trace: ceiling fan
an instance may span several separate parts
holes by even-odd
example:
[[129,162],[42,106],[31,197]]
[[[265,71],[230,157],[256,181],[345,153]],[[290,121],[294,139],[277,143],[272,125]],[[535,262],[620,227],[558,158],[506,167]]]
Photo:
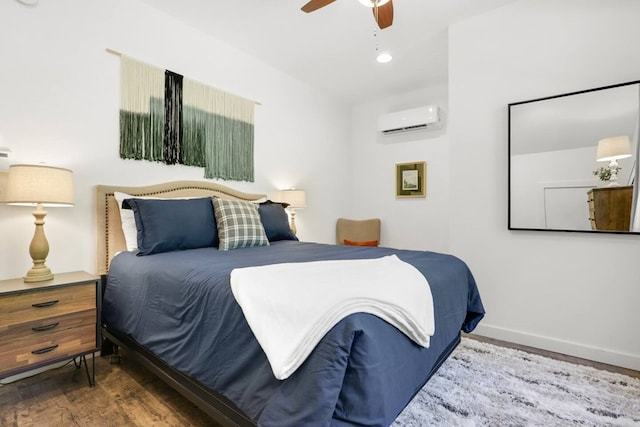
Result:
[[[364,5],[372,8],[374,19],[380,29],[384,29],[392,25],[393,19],[393,7],[392,0],[358,0]],[[334,2],[336,0],[311,0],[300,9],[307,13],[315,11]]]

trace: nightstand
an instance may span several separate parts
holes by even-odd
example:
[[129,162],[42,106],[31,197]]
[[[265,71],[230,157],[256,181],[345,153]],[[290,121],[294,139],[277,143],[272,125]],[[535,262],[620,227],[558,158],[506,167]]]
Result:
[[99,277],[81,271],[55,274],[52,280],[27,284],[21,279],[0,280],[0,379],[37,368],[72,359],[78,368],[84,363],[90,387],[95,384],[95,362],[92,357],[92,374],[90,375],[85,356],[98,350],[99,336],[98,319],[100,314],[101,290]]

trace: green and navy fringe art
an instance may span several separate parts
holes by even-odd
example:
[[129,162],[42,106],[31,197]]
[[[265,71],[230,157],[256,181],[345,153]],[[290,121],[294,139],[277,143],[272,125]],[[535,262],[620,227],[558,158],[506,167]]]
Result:
[[180,164],[205,168],[204,178],[215,178],[240,181],[254,181],[254,102],[188,79],[174,72],[157,68],[122,56],[121,61],[120,154],[120,158],[162,162],[166,164]]

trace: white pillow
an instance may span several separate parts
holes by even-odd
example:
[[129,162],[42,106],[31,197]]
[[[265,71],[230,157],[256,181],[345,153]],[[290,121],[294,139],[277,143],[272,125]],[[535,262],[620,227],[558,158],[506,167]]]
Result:
[[119,192],[114,192],[114,198],[116,199],[121,218],[122,228],[126,245],[128,251],[134,251],[138,249],[137,244],[137,229],[133,210],[129,209],[122,209],[122,201],[129,198],[149,198],[147,197],[142,197],[132,196],[128,194]]

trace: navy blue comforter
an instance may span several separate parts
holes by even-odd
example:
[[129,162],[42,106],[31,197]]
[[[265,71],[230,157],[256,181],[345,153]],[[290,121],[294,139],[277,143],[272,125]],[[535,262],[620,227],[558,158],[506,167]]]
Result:
[[[356,425],[387,426],[393,421],[458,342],[460,331],[470,332],[485,314],[473,276],[465,264],[454,256],[428,252],[329,245],[284,240],[270,246],[222,251],[212,247],[139,257],[132,253],[119,253],[111,263],[103,304],[103,322],[111,329],[127,334],[175,368],[228,397],[260,426],[351,426]],[[392,326],[373,315],[361,313],[348,316],[330,330],[299,369],[285,381],[279,381],[273,375],[266,357],[251,331],[230,289],[229,274],[233,268],[287,262],[300,262],[317,260],[373,258],[395,254],[421,271],[429,282],[434,301],[435,331],[429,348],[420,347]]]

